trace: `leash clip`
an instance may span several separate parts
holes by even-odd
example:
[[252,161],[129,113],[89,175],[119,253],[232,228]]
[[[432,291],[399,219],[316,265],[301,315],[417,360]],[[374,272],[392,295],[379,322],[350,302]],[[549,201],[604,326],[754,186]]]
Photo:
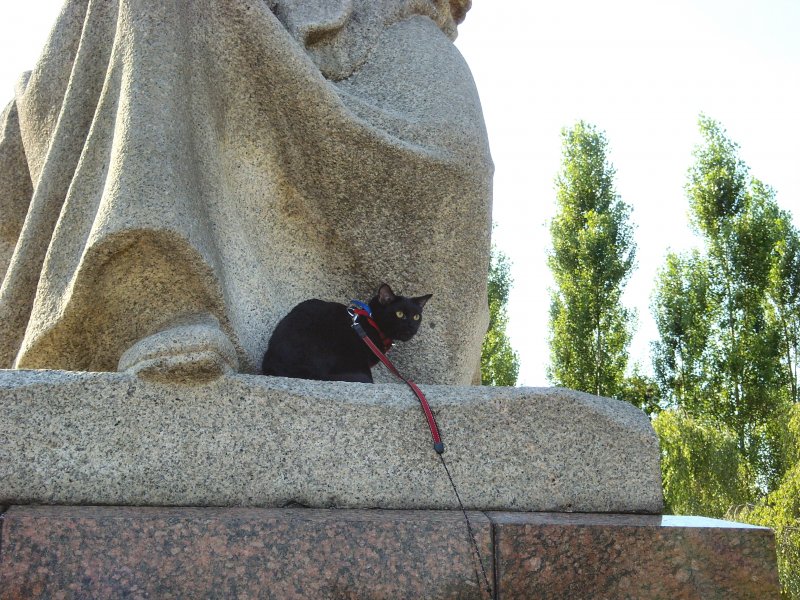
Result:
[[361,311],[366,314],[368,318],[372,319],[372,311],[368,304],[355,299],[351,299],[350,304],[347,308],[347,312],[351,317],[354,327],[357,322],[358,316],[359,316],[357,311]]

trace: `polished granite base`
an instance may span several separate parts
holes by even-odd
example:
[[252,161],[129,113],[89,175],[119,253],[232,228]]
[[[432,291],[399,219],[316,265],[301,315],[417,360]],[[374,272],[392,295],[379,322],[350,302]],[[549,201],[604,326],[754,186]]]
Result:
[[490,515],[493,526],[499,598],[609,599],[613,598],[670,599],[763,599],[780,597],[773,535],[771,530],[737,523],[699,517],[534,513],[494,513]]
[[[75,507],[13,506],[2,516],[0,598],[283,598],[489,598],[478,576],[478,563],[460,511],[319,510],[311,509]],[[768,529],[703,518],[612,514],[469,512],[469,516],[495,598],[779,599],[773,533]]]

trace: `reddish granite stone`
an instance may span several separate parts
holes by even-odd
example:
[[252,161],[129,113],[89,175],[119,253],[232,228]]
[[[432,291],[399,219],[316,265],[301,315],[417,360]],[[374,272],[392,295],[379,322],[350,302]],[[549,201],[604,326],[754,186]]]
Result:
[[[460,511],[411,511],[213,508],[16,507],[5,513],[0,540],[0,600],[39,598],[314,598],[486,598],[476,581],[474,556]],[[636,515],[472,512],[470,516],[490,580],[498,585],[498,598],[547,599],[766,599],[779,597],[773,536],[770,530],[703,518]]]
[[[6,513],[2,531],[1,599],[55,598],[262,598],[483,598],[476,582],[474,554],[461,513],[438,511],[374,511],[356,510],[75,507],[13,507]],[[492,572],[490,523],[483,513],[469,513],[490,578]]]
[[533,513],[488,513],[494,526],[498,595],[499,599],[518,598],[556,599],[568,598],[615,599],[629,598],[644,599],[767,599],[780,597],[776,566],[774,539],[771,530],[711,519],[667,516]]

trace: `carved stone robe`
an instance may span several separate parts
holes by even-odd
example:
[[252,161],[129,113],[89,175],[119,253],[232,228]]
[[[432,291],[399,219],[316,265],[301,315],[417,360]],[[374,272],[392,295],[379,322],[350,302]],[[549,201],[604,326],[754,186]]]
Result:
[[366,300],[383,280],[407,296],[433,293],[418,337],[393,351],[397,366],[422,383],[470,383],[476,371],[487,321],[486,288],[489,246],[492,165],[477,92],[467,66],[452,43],[459,2],[411,0],[68,0],[35,69],[24,76],[0,123],[0,367],[115,371],[122,354],[135,343],[192,314],[211,315],[234,346],[240,371],[255,372],[276,322],[301,300],[313,297],[344,302],[355,296]]

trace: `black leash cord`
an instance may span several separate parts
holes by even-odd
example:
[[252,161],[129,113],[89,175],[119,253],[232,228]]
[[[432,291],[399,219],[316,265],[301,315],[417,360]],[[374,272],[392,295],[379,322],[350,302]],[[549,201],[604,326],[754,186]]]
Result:
[[[474,550],[473,559],[476,559],[480,567],[487,596],[490,600],[493,598],[492,591],[477,542],[469,519],[451,474],[444,459],[444,447],[435,418],[424,395],[414,382],[404,377],[370,339],[357,320],[357,312],[348,310],[353,320],[352,326],[357,334],[373,353],[387,368],[390,372],[409,386],[417,397],[422,408],[429,426],[434,443],[434,449],[440,459],[450,482],[466,524],[468,533]],[[480,588],[480,579],[477,568],[475,568],[476,582]]]
[[[471,541],[473,546],[474,552],[473,558],[476,559],[480,567],[486,594],[489,599],[493,598],[492,591],[484,565],[482,557],[469,519],[460,497],[456,486],[444,458],[443,454],[438,454],[447,475],[458,502],[459,506],[464,518]],[[476,579],[478,579],[478,573],[476,568]],[[480,587],[480,580],[476,581]]]

